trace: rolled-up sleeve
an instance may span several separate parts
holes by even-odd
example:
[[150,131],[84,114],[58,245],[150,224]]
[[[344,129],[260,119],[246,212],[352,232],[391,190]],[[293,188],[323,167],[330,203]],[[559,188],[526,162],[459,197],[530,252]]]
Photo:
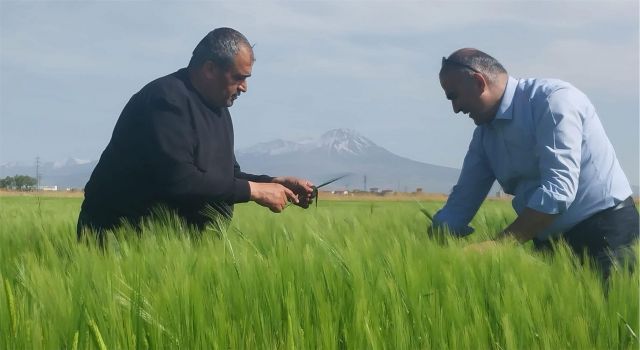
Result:
[[495,180],[495,176],[490,167],[482,145],[482,128],[476,128],[467,153],[464,160],[462,170],[457,183],[453,188],[451,193],[444,207],[434,215],[433,222],[433,228],[446,229],[454,235],[463,236],[470,234],[475,230],[467,225],[475,215]]
[[526,206],[542,213],[557,214],[566,211],[575,198],[578,186],[580,171],[583,122],[583,117],[578,106],[582,105],[580,99],[585,97],[577,92],[566,89],[561,89],[554,92],[547,97],[548,107],[542,112],[537,120],[535,129],[537,144],[537,152],[539,156],[540,186],[531,194]]

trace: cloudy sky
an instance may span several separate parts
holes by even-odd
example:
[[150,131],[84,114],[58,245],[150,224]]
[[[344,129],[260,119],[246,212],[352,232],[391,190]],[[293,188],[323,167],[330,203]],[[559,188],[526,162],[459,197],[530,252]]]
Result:
[[293,140],[317,136],[332,128],[351,128],[393,152],[419,161],[460,168],[474,125],[465,115],[454,115],[436,80],[441,58],[460,47],[477,47],[495,56],[514,77],[549,77],[567,80],[585,92],[593,101],[631,183],[638,184],[639,134],[638,1],[420,1],[399,1],[157,2],[136,1],[72,2],[4,2],[0,3],[0,164],[13,161],[32,164],[36,156],[52,161],[68,158],[97,159],[109,140],[114,125],[123,106],[145,83],[186,66],[193,48],[209,30],[225,25],[242,31],[255,46],[256,59],[247,94],[242,96],[231,110],[234,119],[237,149],[279,138]]

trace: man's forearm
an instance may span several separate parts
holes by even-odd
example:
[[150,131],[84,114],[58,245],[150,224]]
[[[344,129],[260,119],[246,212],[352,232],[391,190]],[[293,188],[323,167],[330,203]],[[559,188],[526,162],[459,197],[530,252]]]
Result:
[[529,241],[535,237],[551,225],[557,216],[556,214],[548,214],[537,211],[530,208],[525,208],[525,210],[506,228],[498,235],[497,239],[513,238],[522,243]]
[[267,183],[274,182],[273,177],[266,175],[258,175],[250,174],[242,172],[236,172],[234,177],[238,178],[253,182],[262,183]]

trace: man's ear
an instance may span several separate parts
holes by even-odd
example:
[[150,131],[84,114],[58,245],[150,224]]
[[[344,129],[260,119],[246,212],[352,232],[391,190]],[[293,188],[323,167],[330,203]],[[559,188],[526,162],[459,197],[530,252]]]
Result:
[[483,74],[475,72],[472,75],[474,82],[480,93],[483,93],[488,87],[488,82]]
[[209,79],[214,79],[219,76],[219,75],[221,71],[220,69],[213,61],[207,60],[203,65],[202,69],[205,76]]

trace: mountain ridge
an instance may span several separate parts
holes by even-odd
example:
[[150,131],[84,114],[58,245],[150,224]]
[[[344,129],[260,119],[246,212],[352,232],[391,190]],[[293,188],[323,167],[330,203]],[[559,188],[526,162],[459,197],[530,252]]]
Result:
[[290,175],[308,178],[317,183],[341,174],[351,174],[327,188],[343,188],[367,190],[373,187],[398,191],[415,191],[418,187],[429,192],[448,193],[459,175],[458,169],[418,162],[395,154],[379,146],[369,139],[350,129],[334,129],[326,132],[316,139],[308,139],[300,142],[280,140],[276,140],[241,149],[236,152],[237,159],[243,170],[252,173],[263,173],[275,175]]
[[[419,188],[428,193],[441,193],[448,194],[458,178],[460,169],[420,162],[392,153],[354,130],[348,129],[332,129],[315,138],[308,138],[295,141],[280,139],[260,143],[236,150],[236,158],[244,172],[258,174],[268,174],[274,176],[295,176],[307,178],[318,184],[337,176],[346,174],[350,175],[330,185],[325,189],[357,189],[367,191],[374,188],[406,192],[412,192]],[[41,185],[56,185],[60,188],[83,188],[88,180],[97,162],[75,158],[68,158],[61,161],[40,162]],[[0,178],[20,174],[35,177],[36,169],[35,164],[29,165],[12,162],[0,164]],[[638,196],[639,190],[637,185],[632,185],[634,195]],[[498,191],[498,186],[494,185],[492,192]]]

